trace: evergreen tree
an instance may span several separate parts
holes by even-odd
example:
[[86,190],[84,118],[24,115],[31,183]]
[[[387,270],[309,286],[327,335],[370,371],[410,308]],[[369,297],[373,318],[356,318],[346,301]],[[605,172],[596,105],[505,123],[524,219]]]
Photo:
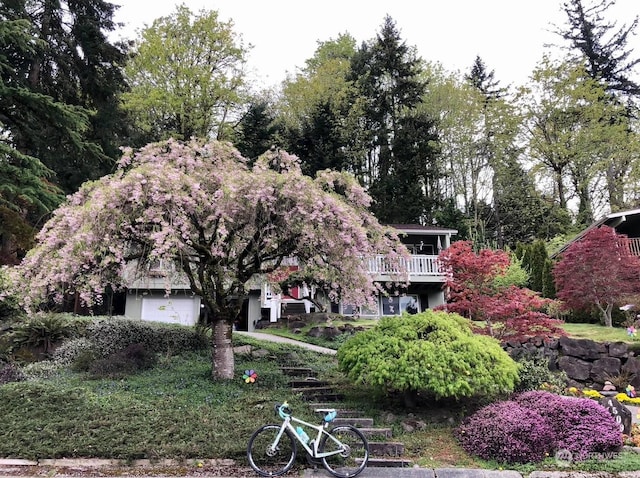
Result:
[[119,151],[126,124],[118,106],[120,92],[126,87],[121,72],[125,57],[124,46],[110,44],[105,35],[116,28],[112,19],[116,6],[103,0],[12,0],[0,3],[0,18],[4,22],[23,21],[22,34],[30,35],[29,48],[7,55],[10,80],[2,79],[11,90],[10,95],[3,98],[6,127],[11,133],[11,147],[22,154],[37,158],[55,173],[54,180],[67,192],[75,191],[83,181],[96,178],[111,170]]
[[529,288],[537,292],[543,292],[544,275],[543,272],[546,262],[549,258],[544,241],[540,240],[536,240],[528,247],[528,258]]
[[347,79],[352,58],[356,52],[355,39],[348,34],[341,34],[335,39],[318,43],[314,56],[307,60],[304,67],[294,77],[290,77],[284,82],[280,105],[280,122],[284,125],[282,129],[283,148],[299,156],[304,173],[313,177],[318,171],[329,168],[337,170],[346,170],[361,178],[359,163],[352,159],[358,157],[349,146],[353,143],[355,127],[350,126],[349,103],[351,84]]
[[637,15],[630,24],[616,29],[616,23],[605,20],[607,9],[614,4],[616,0],[596,0],[595,3],[589,0],[568,0],[563,3],[563,9],[567,16],[567,23],[564,29],[557,29],[557,33],[570,44],[570,48],[576,53],[573,58],[584,62],[585,68],[592,79],[604,81],[608,90],[617,93],[635,96],[640,94],[640,86],[631,78],[634,68],[640,63],[640,59],[631,58],[632,50],[627,45],[629,38],[634,35],[639,20]]
[[421,61],[410,47],[402,40],[394,21],[387,15],[376,39],[362,45],[352,60],[350,80],[354,82],[356,97],[352,99],[353,110],[361,115],[359,122],[361,134],[356,136],[361,146],[354,149],[364,151],[362,181],[367,185],[374,200],[373,211],[382,222],[403,222],[432,223],[435,205],[439,202],[438,181],[441,175],[436,158],[438,150],[434,122],[419,110],[426,90],[426,84],[422,78],[423,70]]
[[309,117],[303,120],[298,131],[289,131],[289,139],[292,152],[302,158],[302,167],[305,174],[313,176],[319,171],[326,169],[341,170],[348,170],[349,168],[344,150],[345,141],[340,127],[341,119],[328,101],[315,105]]
[[553,276],[553,269],[554,263],[550,258],[546,258],[544,265],[542,275],[543,282],[542,283],[542,295],[544,298],[555,299],[556,297],[556,291],[555,284]]
[[254,160],[273,147],[278,145],[279,140],[277,138],[279,130],[276,120],[275,115],[272,111],[269,102],[265,99],[258,99],[249,103],[246,113],[242,116],[235,129],[235,137],[234,144],[241,154],[249,159]]

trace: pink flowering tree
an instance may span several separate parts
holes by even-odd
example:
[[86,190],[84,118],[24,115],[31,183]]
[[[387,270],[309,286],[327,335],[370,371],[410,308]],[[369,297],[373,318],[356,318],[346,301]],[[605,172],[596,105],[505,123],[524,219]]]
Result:
[[177,274],[167,276],[167,292],[179,278],[187,280],[192,291],[199,296],[213,321],[212,358],[214,379],[232,379],[235,371],[231,344],[232,325],[239,313],[250,279],[276,271],[285,258],[296,257],[300,268],[311,273],[331,300],[342,300],[355,305],[370,305],[379,289],[367,269],[365,258],[381,253],[400,270],[407,251],[390,228],[380,225],[369,211],[370,198],[351,175],[330,171],[320,172],[315,179],[302,175],[297,158],[283,152],[271,152],[264,155],[251,167],[231,145],[218,142],[179,142],[171,141],[147,145],[137,153],[127,149],[115,174],[86,184],[60,207],[39,234],[36,246],[15,270],[14,281],[33,308],[42,300],[60,300],[67,294],[77,292],[85,303],[90,305],[100,300],[106,288],[118,290],[134,279],[148,273],[149,265],[159,260],[172,264]]

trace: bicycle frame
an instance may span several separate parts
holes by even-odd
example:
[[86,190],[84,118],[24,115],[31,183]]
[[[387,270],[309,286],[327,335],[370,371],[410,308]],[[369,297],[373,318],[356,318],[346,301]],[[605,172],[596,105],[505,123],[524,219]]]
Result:
[[[290,430],[297,440],[313,458],[317,458],[319,459],[341,453],[344,451],[344,447],[342,443],[331,434],[325,430],[325,426],[329,424],[316,425],[297,418],[291,415],[287,415],[283,420],[283,423],[272,446],[273,449],[277,446],[285,429]],[[309,443],[313,443],[313,448],[309,447],[307,443],[302,440],[293,426],[292,422],[304,425],[318,432],[316,438],[310,438]],[[323,434],[340,446],[340,449],[329,452],[319,453],[318,450],[319,441]]]

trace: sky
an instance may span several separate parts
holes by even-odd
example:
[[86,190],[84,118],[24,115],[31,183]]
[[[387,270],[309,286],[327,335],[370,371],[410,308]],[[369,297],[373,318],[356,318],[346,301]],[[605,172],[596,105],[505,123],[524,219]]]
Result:
[[[476,56],[480,56],[488,69],[495,71],[495,78],[503,86],[524,84],[545,51],[555,55],[560,51],[559,46],[545,48],[545,44],[563,45],[561,38],[553,33],[554,25],[563,26],[567,16],[561,11],[562,0],[327,0],[320,1],[282,0],[155,0],[151,2],[136,0],[110,0],[119,7],[114,20],[125,24],[116,37],[133,39],[140,28],[151,25],[154,19],[174,13],[178,4],[183,3],[194,12],[202,10],[217,10],[221,21],[232,20],[245,45],[252,45],[248,61],[251,78],[264,87],[277,85],[290,74],[295,74],[315,52],[318,42],[333,39],[342,33],[350,33],[359,44],[376,36],[387,13],[394,20],[402,38],[410,46],[415,46],[423,60],[441,63],[448,71],[468,73]],[[636,0],[618,0],[607,12],[607,20],[615,20],[619,26],[629,25],[640,12],[640,3]],[[640,26],[629,40],[628,45],[640,58]]]

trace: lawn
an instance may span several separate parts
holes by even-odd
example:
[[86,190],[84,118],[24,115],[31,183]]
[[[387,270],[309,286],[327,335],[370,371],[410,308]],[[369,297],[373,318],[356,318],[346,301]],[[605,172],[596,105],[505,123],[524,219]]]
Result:
[[606,327],[596,324],[564,323],[562,326],[569,336],[576,338],[587,339],[604,342],[614,342],[621,341],[631,343],[636,343],[640,344],[640,337],[632,337],[627,333],[627,329],[621,326],[613,327]]

